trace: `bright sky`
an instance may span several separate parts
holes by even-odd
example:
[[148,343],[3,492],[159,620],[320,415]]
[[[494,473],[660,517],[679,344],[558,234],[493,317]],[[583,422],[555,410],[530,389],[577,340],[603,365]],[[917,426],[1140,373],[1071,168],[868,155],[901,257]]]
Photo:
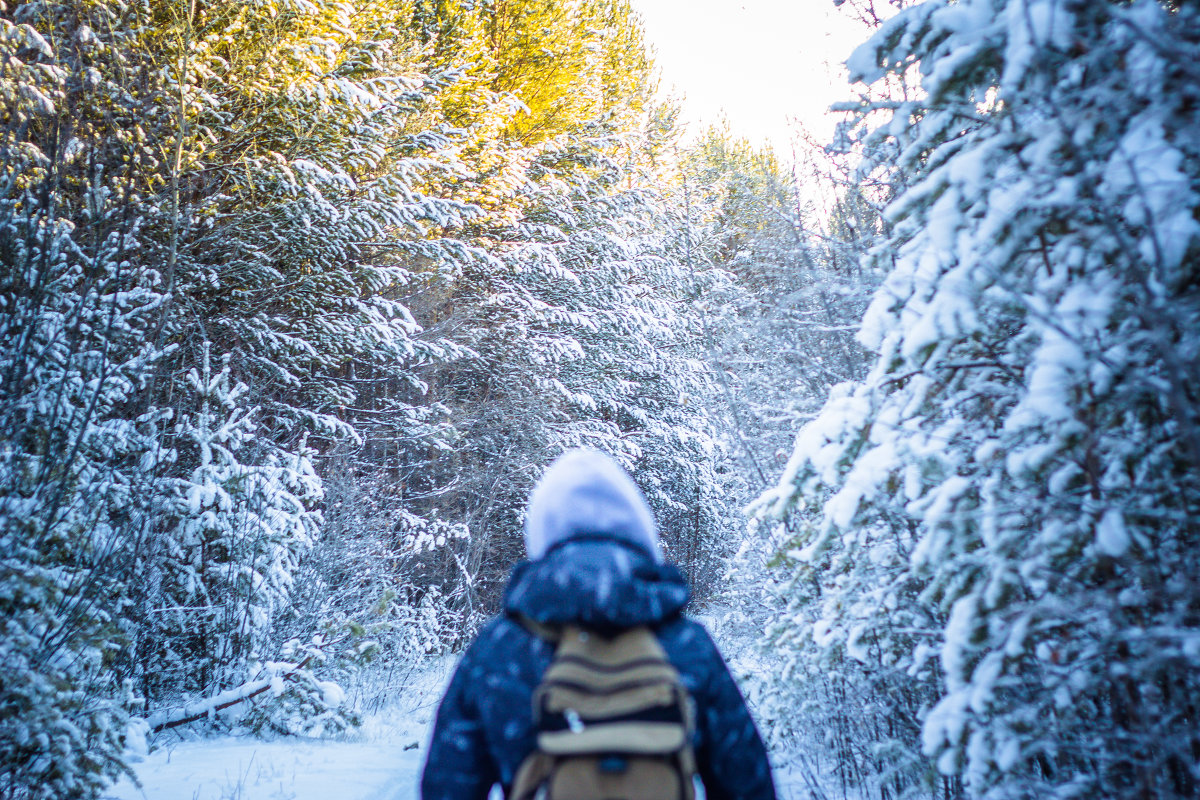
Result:
[[632,5],[644,18],[648,40],[657,52],[656,61],[662,72],[662,89],[686,96],[684,110],[690,134],[725,113],[733,133],[757,142],[769,141],[785,161],[791,154],[791,120],[797,121],[823,141],[830,139],[836,118],[825,111],[831,103],[850,97],[841,63],[870,32],[833,6],[833,0],[632,0]]

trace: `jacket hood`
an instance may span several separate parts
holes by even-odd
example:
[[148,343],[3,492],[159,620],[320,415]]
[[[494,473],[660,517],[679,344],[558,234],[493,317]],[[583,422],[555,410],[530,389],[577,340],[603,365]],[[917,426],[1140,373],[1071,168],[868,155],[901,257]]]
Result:
[[529,558],[538,559],[558,543],[576,537],[601,536],[625,540],[644,549],[657,561],[661,558],[654,519],[644,497],[624,469],[608,456],[595,450],[577,449],[566,453],[551,464],[532,492],[525,519],[525,543]]
[[685,579],[675,566],[657,562],[642,550],[617,539],[593,538],[574,538],[554,547],[540,560],[519,562],[514,569],[504,596],[504,610],[510,614],[519,614],[548,625],[577,624],[602,632],[642,625],[655,625],[679,615],[691,597]]

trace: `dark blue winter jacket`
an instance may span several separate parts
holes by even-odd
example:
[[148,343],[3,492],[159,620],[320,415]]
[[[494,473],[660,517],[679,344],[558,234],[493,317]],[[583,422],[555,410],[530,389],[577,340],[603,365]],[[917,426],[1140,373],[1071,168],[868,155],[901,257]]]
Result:
[[421,783],[422,800],[485,800],[492,785],[499,783],[507,794],[520,764],[536,745],[531,696],[553,656],[554,646],[532,634],[513,617],[523,615],[545,624],[577,623],[604,633],[647,623],[652,626],[696,704],[698,717],[695,746],[699,773],[709,800],[772,800],[775,794],[765,749],[740,694],[711,638],[700,624],[680,615],[690,596],[685,581],[675,566],[658,563],[638,547],[610,540],[574,539],[557,544],[540,560],[522,562],[514,568],[504,599],[504,615],[488,623],[463,656],[440,705]]

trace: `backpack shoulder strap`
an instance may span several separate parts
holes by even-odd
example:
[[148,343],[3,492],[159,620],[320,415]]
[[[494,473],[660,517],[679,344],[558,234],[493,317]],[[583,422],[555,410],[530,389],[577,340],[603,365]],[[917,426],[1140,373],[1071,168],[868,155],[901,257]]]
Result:
[[526,615],[516,612],[510,612],[507,616],[532,635],[557,646],[563,637],[563,628],[540,622]]

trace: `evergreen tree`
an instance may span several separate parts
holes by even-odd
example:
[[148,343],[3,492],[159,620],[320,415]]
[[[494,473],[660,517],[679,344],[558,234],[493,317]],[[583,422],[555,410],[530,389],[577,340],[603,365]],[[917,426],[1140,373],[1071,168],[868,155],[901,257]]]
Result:
[[808,193],[832,200],[831,210],[802,207],[797,188],[770,149],[758,149],[714,125],[684,158],[689,187],[686,212],[693,259],[708,259],[733,277],[728,293],[706,297],[710,356],[725,385],[718,405],[729,413],[730,442],[743,462],[741,472],[751,480],[744,492],[747,501],[765,487],[768,471],[782,464],[801,422],[812,417],[834,384],[860,376],[864,354],[852,337],[853,322],[861,317],[873,278],[860,272],[855,257],[873,233],[876,215],[856,202],[860,195],[835,180],[832,160],[822,151],[820,169],[804,176]]
[[93,797],[121,768],[128,716],[138,700],[112,667],[118,650],[124,644],[119,615],[130,554],[143,539],[154,461],[153,425],[160,415],[137,398],[162,354],[153,337],[163,299],[161,278],[153,268],[152,221],[138,203],[151,188],[143,169],[156,169],[154,129],[140,118],[150,85],[130,49],[128,17],[110,5],[100,3],[0,8],[0,398],[0,795],[15,798]]
[[[714,126],[686,156],[690,187],[686,207],[695,258],[707,259],[729,271],[732,279],[722,292],[705,295],[707,356],[720,379],[721,393],[711,400],[733,462],[722,477],[721,488],[743,506],[755,497],[784,463],[799,428],[814,417],[834,386],[864,374],[867,352],[852,337],[878,275],[873,269],[862,270],[856,260],[879,234],[879,219],[863,188],[853,181],[853,168],[838,154],[813,145],[788,178],[774,156]],[[779,624],[778,608],[789,601],[774,566],[789,531],[752,523],[730,542],[717,633],[729,649],[755,654],[746,660],[741,684],[752,699],[767,734],[786,765],[821,773],[828,785],[840,779],[844,788],[904,763],[893,750],[875,750],[867,744],[884,727],[900,728],[902,710],[863,700],[846,664],[839,659],[815,659],[796,643],[796,628]]]
[[443,178],[463,171],[453,152],[453,133],[438,117],[433,100],[454,81],[453,74],[423,72],[424,51],[409,30],[412,9],[400,4],[317,2],[279,8],[257,4],[150,5],[144,46],[157,59],[175,139],[174,159],[163,180],[168,202],[161,204],[172,302],[159,335],[175,346],[169,369],[155,388],[176,411],[176,424],[162,430],[163,487],[153,540],[144,553],[134,612],[163,623],[140,626],[131,669],[153,702],[165,702],[196,692],[210,693],[249,681],[284,642],[272,632],[290,606],[287,590],[302,557],[317,536],[321,485],[313,473],[319,453],[355,447],[368,472],[405,442],[439,446],[448,434],[443,416],[422,395],[419,366],[458,355],[459,349],[422,333],[405,301],[461,261],[479,257],[449,233],[477,214],[471,206],[437,194]]
[[[478,213],[464,203],[432,194],[461,169],[452,150],[453,134],[428,101],[453,83],[453,74],[422,72],[424,52],[409,32],[411,8],[368,3],[238,4],[120,3],[99,1],[58,6],[23,4],[3,13],[4,337],[4,568],[7,707],[3,778],[6,795],[93,795],[119,767],[125,716],[139,689],[159,719],[167,703],[253,679],[283,647],[280,613],[290,605],[289,587],[317,531],[321,490],[310,448],[390,438],[438,443],[447,437],[442,413],[422,398],[416,367],[461,351],[422,334],[403,301],[455,263],[483,256],[446,233]],[[313,688],[306,697],[338,695]]]
[[786,555],[796,570],[794,620],[797,650],[840,648],[877,681],[871,701],[904,696],[921,731],[920,745],[942,775],[961,779],[976,797],[1191,797],[1197,789],[1197,590],[1197,364],[1198,152],[1195,58],[1200,18],[1188,3],[965,0],[914,4],[889,21],[849,62],[853,74],[868,81],[919,69],[922,95],[899,105],[881,136],[902,137],[895,161],[910,181],[888,209],[893,231],[873,257],[895,266],[865,316],[861,338],[880,355],[865,384],[836,393],[818,419],[799,435],[792,461],[763,505],[801,529]]
[[[492,610],[508,566],[520,556],[520,516],[529,491],[543,466],[566,447],[586,445],[608,450],[630,467],[666,520],[666,541],[705,538],[728,513],[713,489],[711,435],[699,398],[710,380],[697,356],[696,316],[690,305],[693,279],[651,186],[666,173],[653,159],[662,151],[661,117],[649,101],[649,69],[639,25],[625,3],[517,3],[432,8],[420,19],[438,59],[448,46],[473,53],[473,68],[459,86],[479,85],[473,104],[451,91],[446,109],[470,134],[459,150],[474,175],[458,184],[454,196],[484,210],[465,230],[491,257],[462,263],[446,293],[434,293],[418,318],[451,334],[475,355],[421,374],[459,429],[454,448],[429,455],[426,447],[403,458],[415,466],[409,488],[444,519],[465,525],[470,535],[444,557],[445,590],[475,613]],[[536,49],[528,41],[546,31],[558,32]],[[701,546],[684,555],[678,557],[702,562]]]
[[262,661],[270,657],[272,623],[289,603],[294,574],[317,535],[321,515],[312,509],[323,493],[306,448],[288,458],[257,443],[256,409],[244,406],[245,384],[231,385],[229,365],[214,372],[206,347],[199,365],[186,376],[198,399],[196,415],[181,416],[165,439],[178,463],[192,466],[188,476],[168,481],[154,516],[165,531],[159,542],[164,551],[150,554],[140,576],[156,605],[135,631],[142,647],[139,681],[148,697],[162,697],[164,688],[208,696],[254,677]]

